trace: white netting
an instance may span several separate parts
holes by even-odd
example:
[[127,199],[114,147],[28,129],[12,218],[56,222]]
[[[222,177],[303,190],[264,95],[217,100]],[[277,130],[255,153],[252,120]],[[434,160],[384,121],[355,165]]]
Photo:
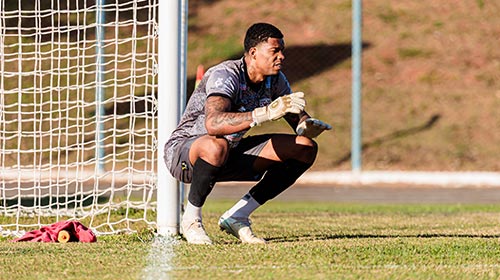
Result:
[[154,225],[153,200],[156,189],[156,161],[157,27],[158,0],[103,0],[99,1],[73,0],[0,1],[0,228],[3,233],[19,232],[66,219],[80,219],[98,233],[110,233],[135,230],[139,227]]

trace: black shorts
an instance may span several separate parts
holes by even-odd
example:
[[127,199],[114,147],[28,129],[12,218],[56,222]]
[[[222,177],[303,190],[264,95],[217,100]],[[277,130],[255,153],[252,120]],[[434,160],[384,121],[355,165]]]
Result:
[[[217,182],[228,181],[259,181],[262,177],[264,172],[256,172],[253,168],[254,162],[266,144],[271,138],[272,134],[265,134],[263,135],[249,136],[241,139],[238,145],[234,148],[230,149],[228,158],[226,162],[223,166],[216,179]],[[191,183],[192,179],[192,173],[193,167],[189,160],[189,151],[192,144],[197,138],[190,138],[180,144],[178,149],[174,153],[172,161],[171,172],[176,179],[185,183]]]

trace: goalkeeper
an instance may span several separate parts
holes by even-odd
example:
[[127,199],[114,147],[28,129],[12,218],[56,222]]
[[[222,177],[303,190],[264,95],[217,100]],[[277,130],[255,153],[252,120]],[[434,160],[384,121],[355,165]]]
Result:
[[[244,243],[265,243],[264,239],[257,237],[251,230],[249,217],[253,211],[291,186],[313,163],[317,154],[317,143],[311,139],[332,127],[319,120],[311,118],[304,110],[306,103],[302,92],[292,93],[289,83],[281,70],[284,59],[284,41],[282,32],[270,23],[256,23],[247,30],[244,42],[245,53],[241,59],[225,61],[209,69],[191,96],[179,124],[172,134],[165,147],[165,162],[172,175],[180,181],[191,184],[184,213],[181,220],[181,232],[188,242],[194,244],[213,244],[205,230],[202,221],[202,206],[217,181],[257,181],[256,185],[231,208],[222,215],[219,221],[220,228],[238,238]],[[250,128],[284,117],[297,134],[268,134],[243,137]]]

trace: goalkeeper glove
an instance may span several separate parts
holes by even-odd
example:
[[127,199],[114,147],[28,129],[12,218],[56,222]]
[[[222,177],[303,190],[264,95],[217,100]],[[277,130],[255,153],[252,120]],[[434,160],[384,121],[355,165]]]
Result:
[[314,118],[309,118],[297,125],[296,131],[297,135],[305,136],[309,138],[315,138],[325,130],[329,130],[332,129],[332,126],[324,122]]
[[276,99],[269,105],[257,108],[252,111],[253,122],[250,127],[261,124],[268,121],[276,120],[284,116],[285,114],[290,113],[298,114],[303,111],[306,104],[303,91],[294,93],[282,96]]

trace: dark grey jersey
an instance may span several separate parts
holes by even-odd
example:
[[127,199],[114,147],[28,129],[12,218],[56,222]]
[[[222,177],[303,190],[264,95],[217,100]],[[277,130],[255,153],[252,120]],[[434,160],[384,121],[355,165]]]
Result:
[[[231,101],[230,112],[239,112],[252,111],[256,108],[268,105],[275,99],[283,95],[291,93],[291,88],[285,76],[281,72],[274,76],[268,76],[260,88],[256,90],[249,87],[246,78],[246,69],[243,58],[238,60],[231,60],[223,62],[207,70],[202,79],[190,98],[180,121],[177,127],[173,132],[165,147],[165,160],[169,170],[172,159],[173,152],[180,143],[187,139],[207,134],[205,123],[205,102],[208,96],[214,95],[228,97]],[[229,135],[223,135],[229,142],[231,147],[235,147],[239,141],[248,130],[245,130]]]

